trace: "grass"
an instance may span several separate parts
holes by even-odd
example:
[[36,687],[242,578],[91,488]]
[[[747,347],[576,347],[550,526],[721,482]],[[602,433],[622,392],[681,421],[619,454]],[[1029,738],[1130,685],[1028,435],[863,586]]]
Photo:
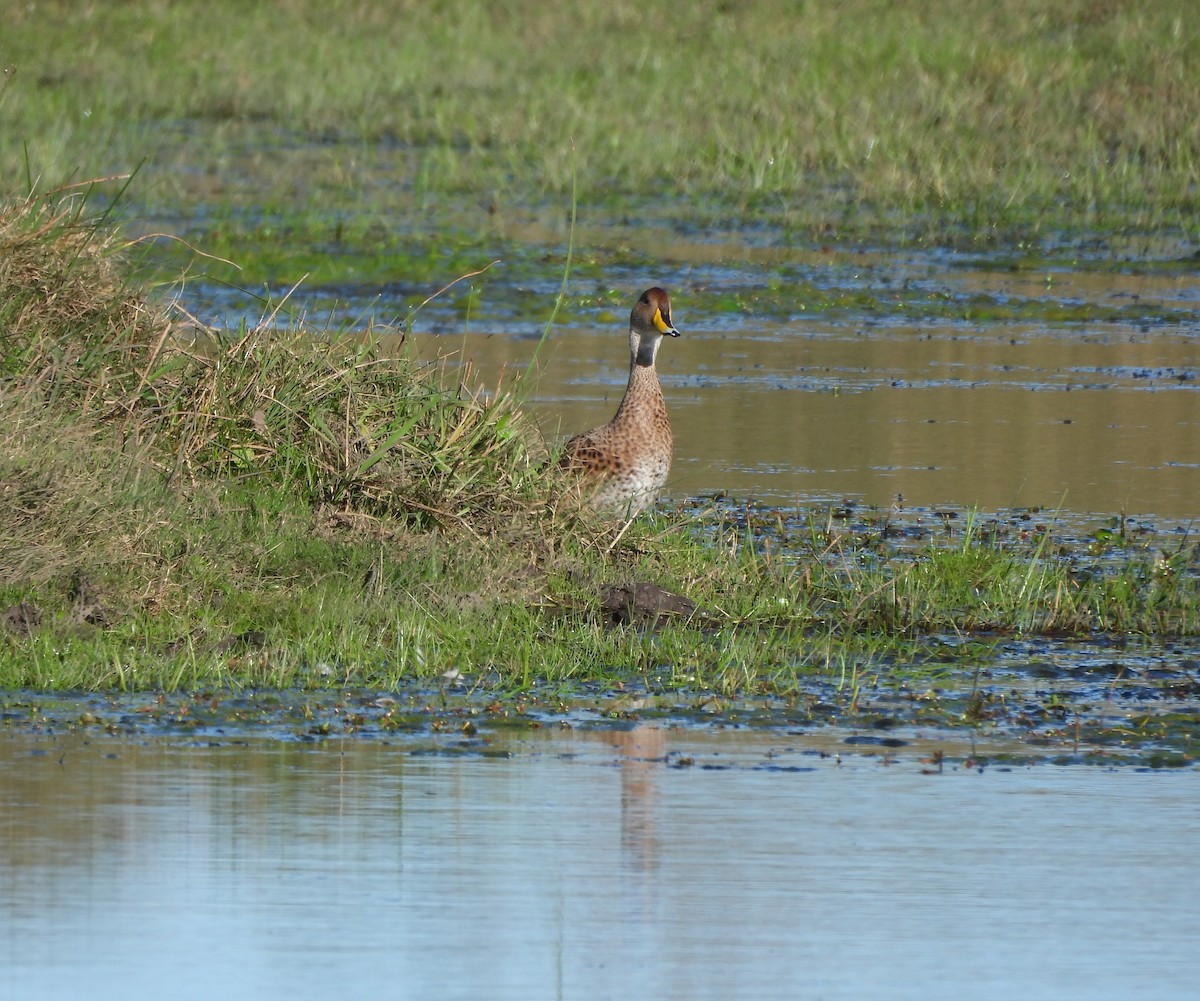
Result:
[[[547,248],[577,237],[572,271],[609,297],[608,274],[650,262],[641,229],[692,234],[765,225],[782,242],[844,244],[851,271],[859,241],[1004,244],[1003,268],[1075,266],[1074,240],[1099,270],[1096,247],[1184,246],[1196,236],[1200,93],[1191,83],[1200,43],[1183,2],[808,4],[476,5],[152,4],[11,4],[3,9],[0,100],[0,346],[0,688],[107,691],[313,690],[321,703],[342,692],[405,691],[432,701],[452,688],[502,700],[605,700],[618,714],[657,698],[780,700],[804,716],[851,711],[882,690],[919,706],[916,718],[979,725],[1008,708],[1025,715],[1028,699],[977,683],[998,644],[1015,639],[1188,645],[1200,632],[1200,552],[1188,537],[1168,549],[1103,529],[1090,544],[1064,544],[1051,529],[1009,538],[979,519],[943,537],[897,542],[884,517],[853,529],[824,511],[790,521],[753,507],[663,511],[625,528],[589,518],[562,500],[570,485],[542,467],[550,449],[525,411],[519,382],[482,387],[473,373],[382,348],[365,322],[254,324],[217,332],[160,306],[163,275],[202,266],[208,282],[262,289],[261,315],[289,317],[288,288],[402,287],[390,300],[412,311],[445,281],[504,257],[503,316],[544,322]],[[833,287],[785,267],[763,288],[742,294],[694,288],[695,309],[858,316],[880,309],[927,318],[1184,324],[1191,318],[1168,306],[1027,299]],[[694,601],[694,615],[613,609],[607,594],[648,581]],[[492,304],[460,286],[439,301],[474,317]],[[164,229],[216,256],[197,261],[185,243],[133,244],[131,237]],[[1159,741],[1160,716],[1129,720],[1128,733]],[[1192,262],[1176,257],[1136,266],[1186,276]],[[46,195],[42,179],[110,176]],[[89,207],[124,201],[125,229]],[[512,221],[534,218],[534,238]]]
[[[250,206],[264,214],[317,206],[332,216],[352,204],[405,213],[413,225],[442,214],[448,194],[496,207],[560,201],[575,179],[584,206],[678,204],[690,219],[770,216],[811,235],[850,235],[878,228],[908,235],[962,233],[977,239],[1068,230],[1193,232],[1200,165],[1200,92],[1192,84],[1200,40],[1184,0],[1148,4],[1084,0],[802,4],[627,4],[453,3],[438,5],[324,4],[295,0],[260,8],[220,0],[205,4],[9,4],[0,62],[6,73],[0,100],[0,169],[7,176],[124,172],[146,161],[149,205],[174,213],[183,205]],[[195,45],[199,37],[220,37],[220,46]]]
[[[6,331],[0,363],[0,613],[0,687],[45,689],[354,688],[391,690],[413,683],[436,687],[452,678],[510,693],[557,685],[643,685],[653,690],[698,690],[727,695],[796,693],[812,677],[830,678],[849,699],[865,685],[921,684],[943,670],[947,637],[1004,635],[1189,637],[1200,635],[1200,554],[1186,539],[1171,553],[1145,552],[1109,531],[1097,545],[1129,547],[1129,558],[1115,561],[1059,548],[1047,532],[1020,543],[991,536],[975,521],[955,536],[904,549],[890,543],[885,523],[866,533],[848,533],[830,519],[789,526],[774,512],[661,513],[626,527],[597,520],[568,503],[569,483],[544,462],[549,450],[523,411],[515,383],[485,393],[463,372],[380,351],[370,334],[300,328],[268,335],[266,327],[221,335],[165,315],[130,281],[118,232],[87,215],[77,193],[61,192],[11,203],[0,212],[0,327]],[[637,612],[622,626],[602,601],[606,590],[649,581],[695,602],[695,614]]]

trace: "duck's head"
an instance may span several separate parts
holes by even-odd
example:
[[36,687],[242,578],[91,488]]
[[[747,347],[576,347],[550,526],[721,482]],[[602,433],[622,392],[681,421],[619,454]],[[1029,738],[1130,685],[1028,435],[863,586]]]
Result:
[[643,292],[633,307],[630,319],[630,351],[636,365],[649,367],[653,366],[658,347],[664,335],[676,337],[681,335],[672,325],[670,301],[667,292],[659,287],[653,287]]

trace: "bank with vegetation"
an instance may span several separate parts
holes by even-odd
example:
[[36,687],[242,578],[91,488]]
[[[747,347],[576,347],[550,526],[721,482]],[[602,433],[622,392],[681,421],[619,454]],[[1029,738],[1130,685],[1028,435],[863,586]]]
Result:
[[[555,284],[568,268],[601,286],[613,268],[650,265],[659,249],[637,243],[638,225],[757,235],[788,245],[931,242],[1002,247],[1005,268],[1047,267],[1055,254],[1134,255],[1142,268],[1188,269],[1200,186],[1200,91],[1192,83],[1200,47],[1188,4],[1057,3],[623,4],[322,4],[293,0],[281,4],[8,4],[0,49],[0,595],[0,688],[41,690],[456,690],[544,698],[598,690],[780,699],[812,711],[818,697],[849,708],[863,691],[926,692],[949,672],[973,676],[994,643],[1020,636],[1168,646],[1200,635],[1200,557],[1192,534],[1146,539],[1114,527],[1066,542],[1050,520],[999,531],[982,517],[899,533],[886,512],[772,512],[733,502],[688,501],[623,526],[573,508],[517,380],[432,363],[375,340],[370,316],[355,328],[289,320],[282,292],[306,276],[337,289],[403,279],[408,309],[504,248],[508,286]],[[266,289],[262,325],[218,327],[163,305],[176,281]],[[777,289],[781,311],[842,308],[841,293],[807,284]],[[510,314],[535,327],[572,312],[570,298],[516,296]],[[699,289],[704,308],[746,308]],[[958,717],[978,722],[985,707],[968,699]],[[623,221],[601,234],[596,217]]]
[[514,691],[545,684],[629,683],[727,693],[797,693],[809,677],[837,678],[849,697],[863,684],[921,684],[922,664],[938,659],[948,639],[1003,635],[1189,637],[1200,633],[1200,583],[1195,542],[1185,538],[1169,550],[1112,537],[1096,552],[1057,545],[1050,528],[1007,537],[970,526],[899,545],[885,530],[852,532],[824,514],[800,523],[749,508],[669,509],[626,525],[596,517],[567,502],[568,482],[546,460],[553,453],[523,409],[519,380],[487,390],[471,374],[381,349],[370,336],[335,337],[320,329],[214,331],[169,317],[129,281],[119,234],[89,218],[79,200],[62,192],[8,203],[0,220],[0,326],[4,333],[0,467],[0,685],[46,689],[345,686],[367,689],[463,681]]

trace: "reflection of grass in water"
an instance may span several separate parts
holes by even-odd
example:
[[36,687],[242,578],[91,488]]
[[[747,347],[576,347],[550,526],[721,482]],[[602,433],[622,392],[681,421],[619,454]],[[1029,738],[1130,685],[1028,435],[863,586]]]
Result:
[[[34,170],[58,177],[149,157],[175,167],[164,123],[186,122],[201,153],[184,171],[160,174],[164,205],[191,189],[209,204],[235,197],[241,174],[271,175],[271,151],[254,151],[263,132],[382,141],[415,151],[408,175],[394,180],[429,205],[446,191],[467,191],[505,203],[567,192],[576,159],[583,203],[621,202],[629,192],[723,198],[727,207],[781,211],[802,228],[833,232],[873,222],[904,233],[954,226],[985,236],[994,226],[1151,229],[1190,218],[1200,160],[1200,92],[1191,84],[1198,55],[1190,5],[1174,0],[1151,4],[945,2],[919,6],[857,2],[834,4],[548,4],[329,5],[293,0],[283,5],[129,3],[62,12],[57,4],[18,5],[6,15],[5,35],[16,70],[0,100],[0,168],[19,177],[28,151]],[[312,174],[281,178],[275,200],[323,202],[356,183],[361,159],[352,143],[321,159]],[[251,143],[239,171],[228,168],[241,153],[239,135]]]
[[[624,529],[579,516],[561,501],[566,485],[554,469],[538,471],[546,448],[509,388],[482,394],[465,372],[431,368],[326,330],[243,330],[200,348],[148,305],[112,256],[114,236],[86,221],[71,200],[31,199],[0,214],[0,326],[5,330],[0,461],[1,684],[42,688],[395,687],[415,679],[524,692],[550,681],[804,698],[812,678],[834,680],[836,697],[859,706],[863,692],[932,683],[963,666],[946,652],[945,635],[1134,633],[1158,637],[1200,634],[1200,578],[1194,544],[1181,543],[1162,559],[1134,547],[1124,563],[1090,569],[1040,535],[1025,546],[1004,545],[974,528],[908,553],[891,548],[886,530],[846,533],[833,517],[789,527],[774,512],[664,514]],[[613,626],[599,610],[598,595],[607,585],[649,580],[689,596],[702,610],[694,618],[635,612],[632,625]]]

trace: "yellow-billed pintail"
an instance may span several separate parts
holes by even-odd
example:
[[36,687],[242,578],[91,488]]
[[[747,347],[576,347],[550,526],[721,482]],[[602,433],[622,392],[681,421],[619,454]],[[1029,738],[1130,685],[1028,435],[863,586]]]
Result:
[[672,455],[672,432],[654,361],[663,336],[680,336],[672,323],[669,297],[666,291],[656,286],[641,293],[630,315],[630,373],[625,393],[614,417],[607,424],[569,439],[559,464],[582,473],[582,487],[595,509],[632,517],[652,504],[668,476]]

